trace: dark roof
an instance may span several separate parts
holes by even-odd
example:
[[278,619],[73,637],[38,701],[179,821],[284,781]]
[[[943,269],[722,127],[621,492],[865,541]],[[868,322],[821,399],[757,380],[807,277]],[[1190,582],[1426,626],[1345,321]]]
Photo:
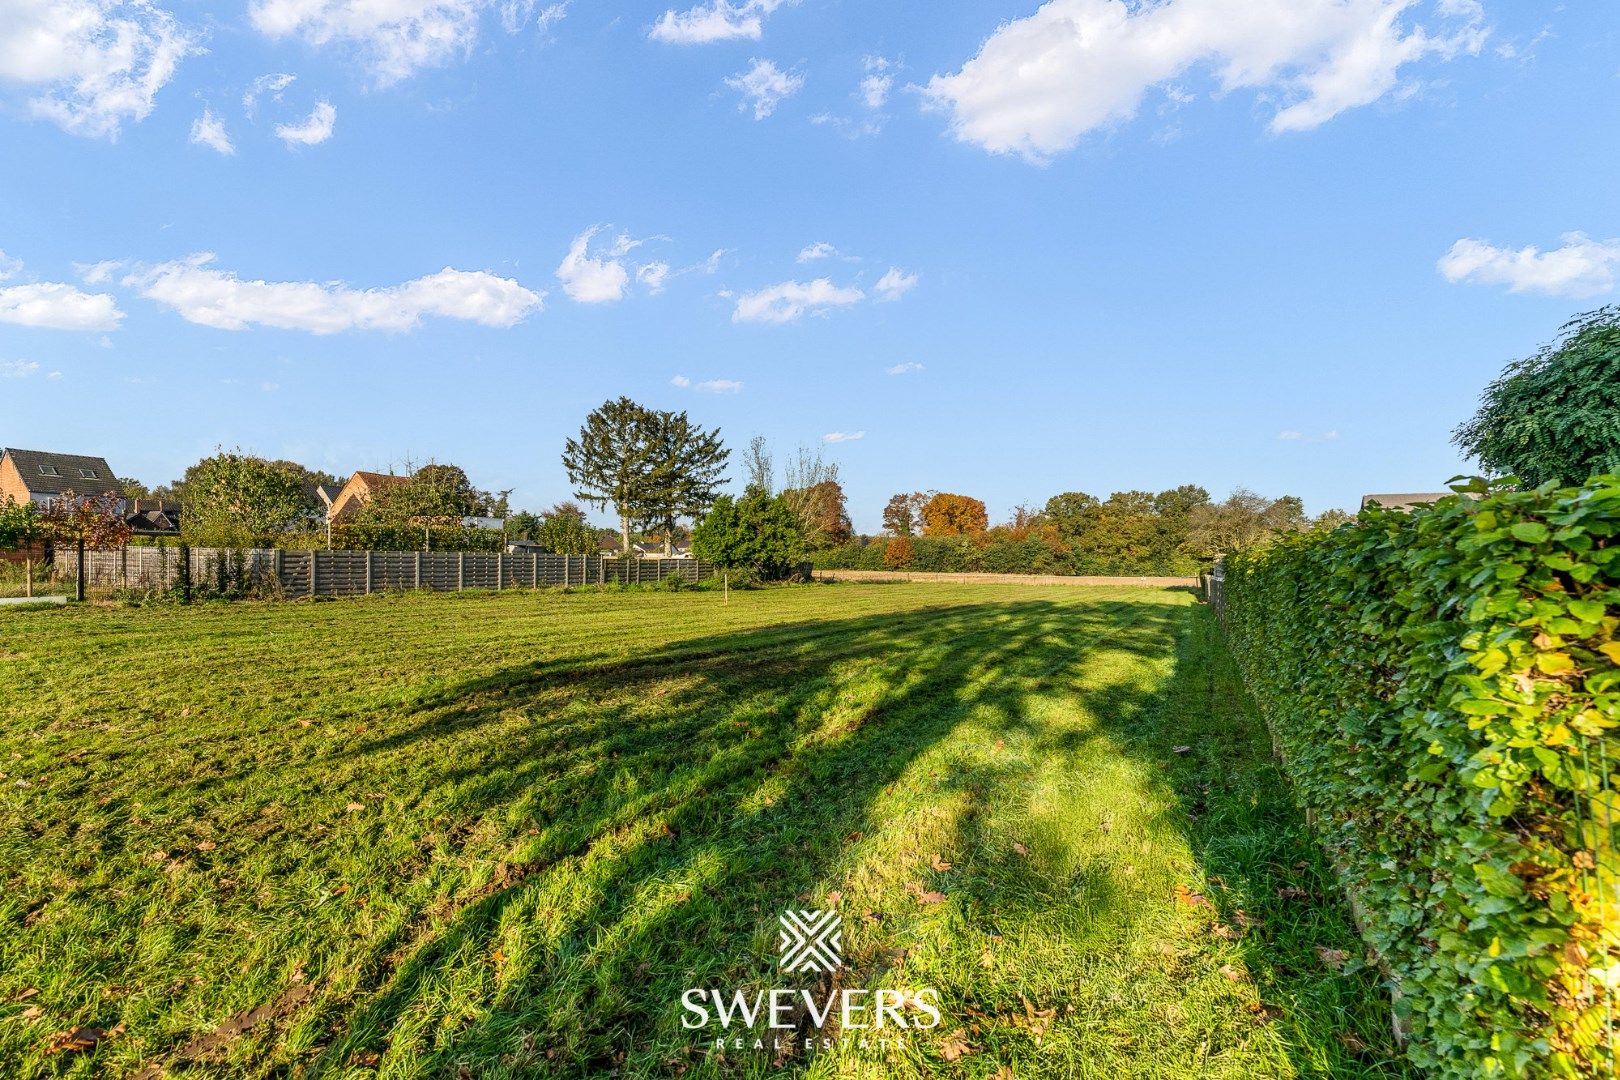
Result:
[[317,497],[325,506],[330,507],[342,489],[342,485],[315,485],[314,491]]
[[122,494],[122,487],[105,458],[5,448],[2,456],[11,458],[30,493],[51,495],[70,490],[77,494],[87,495]]
[[1406,509],[1419,505],[1426,505],[1434,503],[1455,493],[1448,491],[1436,493],[1407,493],[1367,494],[1362,497],[1361,505],[1363,509],[1375,504],[1386,509]]

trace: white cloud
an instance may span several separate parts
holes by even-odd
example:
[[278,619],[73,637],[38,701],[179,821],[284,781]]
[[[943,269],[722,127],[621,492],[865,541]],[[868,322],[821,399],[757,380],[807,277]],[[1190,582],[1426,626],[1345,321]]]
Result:
[[880,279],[874,287],[879,301],[890,302],[898,300],[917,285],[919,279],[916,274],[907,274],[892,266]]
[[125,264],[123,260],[106,260],[91,264],[74,263],[74,267],[83,281],[89,284],[99,284],[110,280]]
[[86,293],[73,286],[61,283],[33,283],[0,288],[0,322],[39,328],[74,330],[115,330],[123,317],[112,295]]
[[325,142],[332,136],[335,124],[336,110],[329,102],[321,101],[316,105],[307,119],[298,124],[277,124],[274,129],[276,135],[291,149],[295,144],[310,146]]
[[23,269],[23,264],[21,260],[6,255],[4,251],[0,251],[0,282],[13,277]]
[[676,375],[671,379],[671,384],[679,388],[687,388],[691,386],[691,380],[683,375]]
[[38,372],[40,364],[32,361],[14,360],[0,362],[0,378],[20,379],[28,377]]
[[47,380],[58,381],[63,377],[63,373],[59,370],[53,370],[46,375]]
[[1616,270],[1620,265],[1620,239],[1594,241],[1578,231],[1561,236],[1564,246],[1543,252],[1531,245],[1514,251],[1474,239],[1459,239],[1438,262],[1438,268],[1447,281],[1506,285],[1510,292],[1538,293],[1552,296],[1582,298],[1611,291],[1616,285]]
[[1401,67],[1431,55],[1446,59],[1478,52],[1487,35],[1477,5],[1442,0],[1432,11],[1440,26],[1406,25],[1403,18],[1420,0],[1175,0],[1128,6],[1120,0],[1049,0],[1033,14],[1001,25],[958,72],[932,77],[924,90],[930,103],[950,113],[953,135],[992,152],[1014,152],[1036,161],[1073,147],[1085,134],[1132,118],[1149,88],[1166,84],[1200,65],[1209,65],[1222,93],[1249,88],[1283,104],[1268,124],[1273,132],[1312,129],[1344,111],[1379,100],[1399,85]]
[[743,385],[741,381],[721,379],[714,379],[697,383],[694,388],[702,392],[718,394],[735,394],[741,392]]
[[861,96],[868,109],[879,110],[886,104],[894,82],[894,77],[890,72],[894,65],[885,58],[878,56],[868,56],[865,61],[865,67],[868,73],[862,80],[860,86]]
[[898,376],[925,371],[925,365],[918,362],[903,362],[887,368],[886,373],[892,376]]
[[605,226],[592,226],[575,237],[566,256],[556,270],[556,276],[562,283],[565,294],[576,302],[591,303],[613,302],[622,299],[630,276],[619,257],[645,242],[633,240],[625,234],[620,234],[603,257],[592,257],[589,251],[591,240]]
[[1278,439],[1282,441],[1313,443],[1334,442],[1340,438],[1339,432],[1335,430],[1326,431],[1316,435],[1312,435],[1296,430],[1285,430],[1278,433]]
[[743,0],[737,3],[726,0],[711,0],[683,11],[667,10],[650,32],[650,38],[676,44],[701,44],[738,39],[759,40],[762,35],[762,20],[784,4],[787,0]]
[[807,246],[800,251],[797,257],[799,264],[839,255],[837,249],[829,243],[823,242],[818,242]]
[[245,112],[251,118],[256,111],[258,100],[264,94],[270,94],[273,100],[280,101],[282,92],[296,80],[296,75],[289,73],[270,73],[256,77],[243,94],[242,103]]
[[744,97],[738,108],[745,111],[751,107],[755,120],[761,120],[771,115],[779,103],[802,88],[805,82],[804,77],[782,71],[771,61],[754,58],[748,70],[726,78],[726,84],[739,92]]
[[124,121],[141,121],[153,111],[156,94],[171,80],[182,58],[199,50],[193,37],[182,29],[171,14],[144,0],[0,0],[0,84],[10,82],[42,91],[28,101],[32,112],[77,135],[116,138]]
[[543,296],[511,280],[481,271],[445,270],[391,287],[356,290],[342,283],[243,281],[233,274],[210,267],[215,256],[205,253],[130,274],[123,283],[140,288],[142,295],[174,309],[187,321],[220,329],[239,330],[255,325],[327,334],[356,329],[398,331],[412,330],[426,316],[458,319],[495,327],[510,327],[543,306]]
[[206,106],[202,115],[195,120],[191,128],[190,141],[194,144],[205,145],[224,155],[231,155],[235,153],[235,148],[226,131],[222,120]]
[[668,278],[671,274],[671,266],[666,262],[652,262],[638,266],[636,273],[636,278],[638,282],[645,285],[650,293],[656,294],[662,292]]
[[866,432],[864,430],[853,432],[833,432],[822,435],[823,443],[839,443],[864,439]]
[[782,323],[796,321],[807,312],[819,313],[830,308],[857,303],[865,297],[859,288],[835,286],[828,278],[820,278],[810,282],[786,281],[736,298],[732,322],[759,322]]
[[388,86],[409,77],[422,68],[441,65],[456,57],[468,54],[477,40],[480,16],[489,0],[253,0],[249,12],[254,28],[273,39],[296,35],[317,47],[342,42],[358,49],[378,86]]
[[504,29],[509,33],[519,33],[533,19],[537,32],[544,35],[567,15],[568,2],[554,3],[536,12],[539,5],[538,0],[503,0],[499,9],[500,20]]

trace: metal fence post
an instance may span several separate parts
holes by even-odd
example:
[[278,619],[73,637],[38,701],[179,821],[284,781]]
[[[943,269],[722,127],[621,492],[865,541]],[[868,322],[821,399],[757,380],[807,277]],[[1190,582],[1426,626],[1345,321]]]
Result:
[[316,585],[318,566],[318,550],[312,549],[309,553],[309,568],[308,595],[311,599],[315,598],[317,590]]
[[415,552],[414,575],[414,589],[420,590],[422,586],[422,573],[423,553],[419,550]]
[[458,553],[457,572],[457,590],[460,591],[464,590],[465,584],[465,552]]
[[373,552],[368,549],[365,554],[365,584],[364,586],[365,594],[369,595],[373,590]]

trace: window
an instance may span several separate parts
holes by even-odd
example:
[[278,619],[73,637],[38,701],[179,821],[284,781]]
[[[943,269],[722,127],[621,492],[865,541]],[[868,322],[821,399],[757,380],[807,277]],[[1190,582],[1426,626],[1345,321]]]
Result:
[[80,478],[89,479],[98,479],[98,475],[94,469],[81,468],[78,470]]
[[60,474],[54,465],[42,464],[38,466],[39,475],[55,477],[60,476]]

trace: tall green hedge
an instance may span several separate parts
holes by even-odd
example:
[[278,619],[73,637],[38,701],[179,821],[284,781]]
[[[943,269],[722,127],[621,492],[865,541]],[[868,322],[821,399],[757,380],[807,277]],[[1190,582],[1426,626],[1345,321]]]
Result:
[[1577,489],[1508,492],[1475,481],[1466,494],[1412,514],[1374,510],[1332,533],[1300,534],[1226,561],[1223,614],[1230,644],[1283,754],[1296,789],[1342,875],[1375,956],[1390,972],[1412,1061],[1442,1078],[1614,1076],[1617,995],[1620,991],[1620,867],[1616,860],[1620,788],[1620,476],[1605,476]]

